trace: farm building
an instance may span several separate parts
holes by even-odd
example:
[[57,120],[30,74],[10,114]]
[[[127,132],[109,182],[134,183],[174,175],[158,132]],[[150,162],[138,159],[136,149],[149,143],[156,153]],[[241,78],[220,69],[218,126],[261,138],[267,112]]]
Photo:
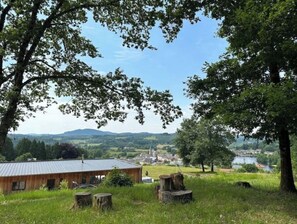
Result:
[[45,186],[49,189],[57,188],[62,180],[68,181],[68,187],[71,188],[78,184],[95,184],[100,183],[102,177],[104,177],[108,172],[116,167],[131,176],[133,181],[137,183],[142,181],[142,167],[119,160],[113,159],[107,159],[105,160],[69,160],[47,161],[24,162],[4,163],[0,163],[0,191],[6,194],[14,191],[38,189],[42,186]]

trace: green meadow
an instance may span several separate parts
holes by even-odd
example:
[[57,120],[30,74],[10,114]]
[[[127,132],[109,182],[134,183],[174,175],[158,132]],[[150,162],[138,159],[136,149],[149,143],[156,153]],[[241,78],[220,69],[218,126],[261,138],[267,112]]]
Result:
[[[137,184],[133,187],[122,187],[108,188],[101,186],[94,189],[82,190],[91,192],[94,194],[101,192],[107,192],[112,193],[113,209],[109,211],[103,212],[99,211],[92,207],[82,208],[84,209],[73,208],[74,200],[74,194],[78,191],[68,190],[45,191],[41,190],[28,192],[23,192],[0,196],[0,223],[17,224],[24,223],[59,223],[63,224],[68,223],[117,223],[146,223],[160,223],[165,224],[180,223],[211,223],[209,224],[218,223],[274,223],[297,223],[297,214],[296,210],[297,200],[297,194],[285,194],[278,191],[279,177],[277,174],[267,174],[263,173],[249,174],[230,172],[225,172],[207,173],[203,174],[194,168],[158,166],[144,166],[143,172],[148,171],[150,176],[158,180],[158,175],[174,173],[181,170],[185,177],[184,181],[186,188],[193,191],[193,202],[182,204],[177,203],[167,204],[160,203],[157,199],[155,193],[154,188],[157,183],[153,184]],[[235,185],[235,181],[247,181],[252,185],[252,189],[246,189]]]

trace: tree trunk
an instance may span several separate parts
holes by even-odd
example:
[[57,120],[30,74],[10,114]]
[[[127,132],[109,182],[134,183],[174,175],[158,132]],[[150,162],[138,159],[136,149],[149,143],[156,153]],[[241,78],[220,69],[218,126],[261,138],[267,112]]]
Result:
[[97,208],[102,211],[104,211],[112,209],[112,194],[108,193],[99,193],[94,195],[93,206]]
[[202,172],[205,172],[204,164],[205,163],[201,162]]
[[6,111],[3,114],[0,121],[0,154],[4,147],[5,147],[5,143],[7,135],[10,129],[12,128],[15,121],[15,118],[18,106],[21,96],[22,87],[23,73],[25,71],[21,70],[23,71],[15,75],[15,84],[8,103]]
[[75,202],[74,207],[79,208],[88,206],[92,206],[92,194],[89,192],[79,192],[75,194]]
[[283,128],[282,128],[279,135],[279,144],[281,163],[281,173],[280,190],[286,192],[296,192],[296,189],[294,183],[292,168],[291,158],[290,149],[290,143],[289,134],[287,130]]
[[[281,173],[280,190],[286,192],[296,192],[296,188],[294,184],[293,174],[292,167],[290,149],[290,144],[289,133],[287,129],[286,128],[286,122],[285,122],[280,118],[281,123],[280,121],[281,126],[279,134],[279,145],[281,164]],[[279,67],[276,63],[272,63],[269,67],[271,83],[278,84],[282,81],[281,80],[279,72]]]
[[5,147],[5,143],[8,132],[11,128],[13,125],[13,124],[15,117],[15,113],[16,113],[20,95],[20,92],[15,92],[15,96],[13,96],[9,102],[9,103],[8,107],[6,111],[3,115],[0,122],[0,152],[2,152],[4,147]]
[[214,172],[214,165],[215,164],[211,163],[211,172]]

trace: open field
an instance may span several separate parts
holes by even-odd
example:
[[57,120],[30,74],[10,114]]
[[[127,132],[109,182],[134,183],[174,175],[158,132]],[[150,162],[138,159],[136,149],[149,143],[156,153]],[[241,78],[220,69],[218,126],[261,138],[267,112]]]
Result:
[[[275,174],[250,174],[228,173],[211,173],[201,174],[198,169],[180,167],[185,175],[185,184],[187,188],[193,190],[194,201],[187,204],[165,204],[159,203],[154,193],[154,188],[155,184],[138,184],[131,188],[109,188],[101,187],[90,190],[94,194],[100,192],[110,192],[113,196],[113,210],[106,212],[98,212],[94,208],[76,209],[71,209],[73,203],[75,191],[69,190],[22,192],[4,196],[0,196],[0,223],[16,224],[23,223],[59,223],[63,224],[68,223],[117,223],[160,223],[164,224],[179,223],[211,223],[274,223],[297,223],[297,215],[296,211],[297,195],[280,193],[278,191],[279,177]],[[147,169],[150,176],[155,178],[162,174],[168,174],[173,172],[177,172],[176,167],[154,166],[143,167],[144,173]],[[253,187],[252,189],[247,189],[235,186],[233,183],[240,180],[250,182]]]

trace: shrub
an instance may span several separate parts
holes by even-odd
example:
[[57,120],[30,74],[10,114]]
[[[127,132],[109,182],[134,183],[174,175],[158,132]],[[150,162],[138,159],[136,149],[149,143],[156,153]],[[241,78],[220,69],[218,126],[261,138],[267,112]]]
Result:
[[68,181],[67,180],[63,180],[60,182],[59,189],[63,190],[67,190],[68,188]]
[[39,190],[43,191],[47,191],[48,190],[48,186],[47,188],[46,184],[42,184],[39,188]]
[[240,173],[243,173],[248,172],[242,167],[235,170]]
[[116,168],[113,169],[113,170],[109,172],[105,179],[103,183],[104,186],[115,186],[113,187],[120,186],[133,186],[133,183],[131,177],[127,174],[123,172]]
[[259,170],[256,166],[255,164],[244,164],[243,163],[242,168],[238,169],[238,172],[242,172],[255,173],[259,171]]
[[31,153],[30,152],[26,152],[28,153],[25,153],[19,156],[14,160],[17,162],[28,161],[28,159],[31,159],[33,157]]

